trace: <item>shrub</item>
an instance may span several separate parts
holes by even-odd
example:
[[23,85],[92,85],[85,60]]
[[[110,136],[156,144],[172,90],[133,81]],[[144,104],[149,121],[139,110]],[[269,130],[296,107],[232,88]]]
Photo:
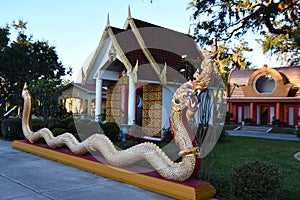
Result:
[[49,129],[53,131],[53,130],[57,128],[66,129],[66,126],[68,126],[63,123],[58,121],[54,121],[56,122],[53,122]]
[[280,190],[283,177],[282,175],[276,167],[269,163],[260,161],[248,161],[234,168],[231,174],[231,180],[230,184],[232,197],[238,199],[272,199],[276,197],[276,193]]
[[67,126],[72,122],[74,122],[74,118],[71,116],[69,117],[67,117],[60,120],[61,122],[62,123],[66,125]]
[[24,137],[22,130],[22,123],[20,118],[10,118],[3,120],[1,125],[2,135],[3,139],[10,140],[12,140],[23,139]]
[[225,121],[225,123],[229,124],[230,120],[230,118],[234,117],[233,116],[233,113],[229,112],[226,112]]
[[119,125],[118,127],[117,123],[113,122],[108,122],[104,124],[101,124],[101,127],[105,135],[113,142],[115,142],[117,140],[120,130]]
[[300,139],[300,131],[298,130],[296,131],[295,132],[296,136]]
[[76,137],[82,139],[80,140],[84,140],[90,136],[96,133],[103,133],[103,132],[99,123],[94,121],[85,120],[81,120],[79,121],[74,121],[70,122],[67,126],[67,131],[71,133]]
[[62,134],[67,132],[66,129],[60,128],[54,128],[52,131],[52,132],[55,137]]
[[77,132],[76,125],[75,127],[75,122],[73,121],[74,122],[70,122],[67,126],[67,131],[73,134],[76,134]]
[[281,125],[281,121],[279,119],[275,119],[272,121],[272,125],[275,127],[279,127]]
[[245,118],[244,121],[245,125],[252,125],[253,119],[251,118]]
[[45,127],[44,122],[40,119],[32,119],[31,122],[32,131],[35,131],[33,132],[40,130],[40,129]]
[[2,121],[4,120],[0,119],[0,139],[2,136]]

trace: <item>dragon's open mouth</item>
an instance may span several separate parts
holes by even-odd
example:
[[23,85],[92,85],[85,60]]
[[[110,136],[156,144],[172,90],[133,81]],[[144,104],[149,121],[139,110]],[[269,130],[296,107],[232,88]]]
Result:
[[198,107],[197,106],[200,101],[199,100],[197,96],[191,92],[187,92],[189,93],[187,95],[183,95],[185,96],[183,97],[189,100],[190,107],[189,105],[190,109],[195,110],[197,110]]

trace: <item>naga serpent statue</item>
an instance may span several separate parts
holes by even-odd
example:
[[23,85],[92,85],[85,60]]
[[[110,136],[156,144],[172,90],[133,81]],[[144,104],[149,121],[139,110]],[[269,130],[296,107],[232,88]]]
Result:
[[54,137],[51,131],[45,127],[33,133],[31,129],[32,98],[29,93],[27,84],[25,84],[22,92],[22,96],[24,100],[24,105],[22,117],[22,129],[25,136],[31,143],[44,139],[48,146],[52,148],[58,148],[66,145],[74,154],[81,155],[93,151],[99,151],[108,162],[115,166],[126,166],[144,160],[148,161],[161,176],[167,179],[178,181],[184,181],[195,175],[200,165],[200,161],[198,157],[199,149],[189,124],[193,119],[193,117],[198,108],[199,100],[198,96],[200,92],[206,90],[212,74],[213,69],[209,59],[209,63],[205,62],[201,75],[198,69],[194,75],[193,79],[181,85],[173,95],[170,116],[170,123],[173,135],[176,143],[180,149],[178,155],[182,158],[180,162],[174,162],[156,145],[150,142],[145,142],[123,150],[118,151],[108,137],[103,134],[95,134],[80,143],[71,133],[67,133]]

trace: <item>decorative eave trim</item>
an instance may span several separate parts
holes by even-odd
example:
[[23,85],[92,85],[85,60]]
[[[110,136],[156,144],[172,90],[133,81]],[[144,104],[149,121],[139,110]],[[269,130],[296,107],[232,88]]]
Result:
[[117,40],[115,35],[112,30],[111,27],[107,27],[107,31],[112,41],[112,45],[113,45],[116,51],[119,55],[121,59],[124,64],[127,71],[131,71],[132,70],[132,66],[122,49]]
[[127,30],[129,24],[129,20],[132,19],[131,13],[130,6],[128,6],[128,16],[126,21],[123,27],[123,29]]
[[99,43],[95,53],[94,54],[92,59],[91,62],[90,62],[86,72],[85,77],[82,82],[83,85],[85,85],[87,81],[87,79],[89,76],[92,70],[98,56],[102,49],[106,39],[108,35],[107,29],[109,28],[107,27],[106,27],[102,35],[102,37]]
[[165,67],[162,71],[156,62],[154,58],[147,47],[141,35],[132,18],[128,18],[127,23],[129,23],[141,49],[146,57],[148,61],[157,75],[159,79],[162,84],[167,84],[166,71]]

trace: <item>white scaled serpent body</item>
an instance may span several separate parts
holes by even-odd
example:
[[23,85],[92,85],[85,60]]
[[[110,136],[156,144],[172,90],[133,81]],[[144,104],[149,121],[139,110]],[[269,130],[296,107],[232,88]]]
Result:
[[181,161],[177,163],[172,161],[157,145],[149,142],[142,143],[125,150],[118,151],[109,139],[109,138],[102,134],[95,134],[80,143],[72,134],[67,133],[54,137],[51,131],[46,128],[41,129],[37,132],[33,132],[30,127],[31,122],[32,98],[29,93],[27,84],[25,84],[22,94],[24,100],[24,104],[22,120],[22,127],[25,137],[32,143],[44,139],[49,147],[54,148],[58,148],[66,145],[75,154],[84,154],[90,151],[99,151],[109,163],[115,166],[125,166],[144,160],[148,161],[161,176],[167,179],[179,181],[184,181],[193,176],[198,169],[199,165],[198,150],[198,146],[194,140],[194,136],[188,124],[188,122],[192,120],[194,113],[196,112],[199,101],[196,95],[197,92],[206,90],[212,71],[211,66],[205,66],[201,74],[197,72],[195,73],[193,81],[189,81],[180,86],[175,93],[172,100],[172,106],[170,116],[170,122],[175,141],[180,149],[179,156],[182,157]]

